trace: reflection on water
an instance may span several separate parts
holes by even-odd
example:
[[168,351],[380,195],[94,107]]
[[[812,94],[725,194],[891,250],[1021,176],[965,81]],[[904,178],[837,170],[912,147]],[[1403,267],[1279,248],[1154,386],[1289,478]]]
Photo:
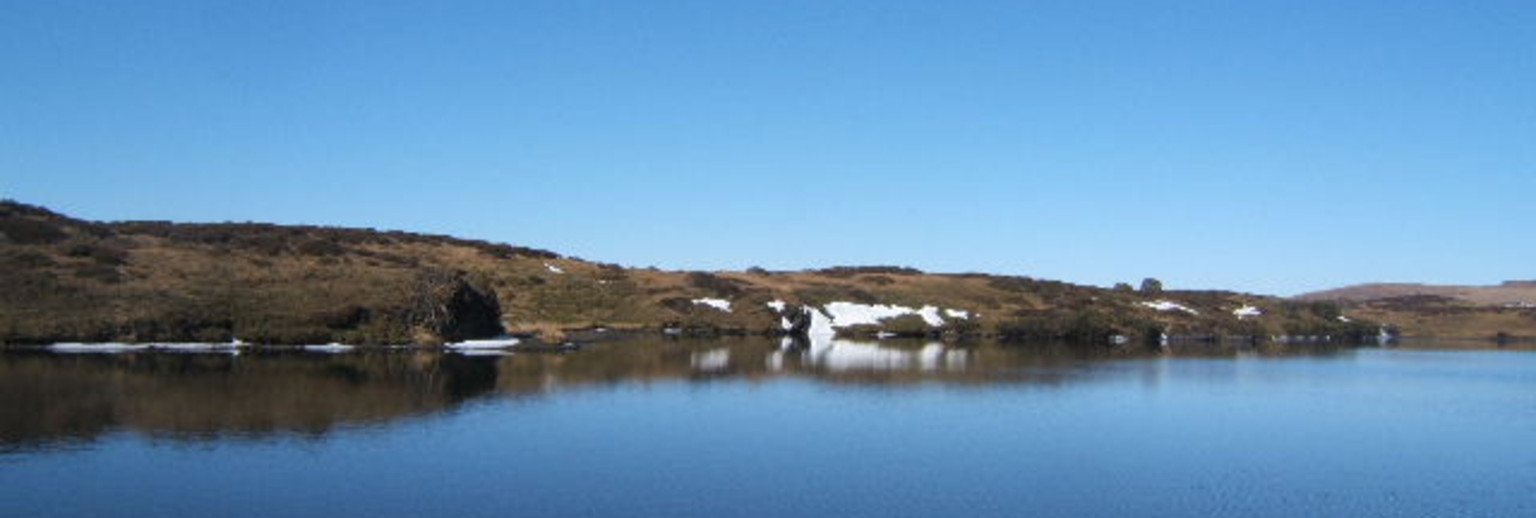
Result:
[[[333,354],[258,352],[239,355],[145,353],[74,355],[11,351],[0,356],[0,444],[10,449],[92,438],[120,428],[178,440],[253,437],[278,433],[320,435],[339,427],[364,426],[449,410],[471,398],[538,396],[575,388],[672,380],[708,382],[736,378],[755,382],[778,377],[798,377],[833,383],[858,383],[894,387],[922,383],[959,384],[1057,384],[1090,378],[1095,371],[1084,367],[1108,360],[1150,358],[1169,353],[1060,345],[1027,347],[892,340],[879,342],[738,339],[715,341],[657,340],[596,345],[574,354],[521,354],[487,357],[414,351],[386,351]],[[1338,349],[1241,350],[1213,348],[1178,351],[1181,356],[1235,357],[1257,354],[1336,354]]]
[[7,516],[375,516],[1004,516],[1536,516],[1536,353],[1508,351],[1292,348],[1147,350],[1057,346],[1011,347],[914,341],[785,343],[772,339],[611,343],[568,354],[518,354],[495,357],[399,350],[329,354],[243,350],[239,355],[134,352],[114,355],[0,354],[0,506]]

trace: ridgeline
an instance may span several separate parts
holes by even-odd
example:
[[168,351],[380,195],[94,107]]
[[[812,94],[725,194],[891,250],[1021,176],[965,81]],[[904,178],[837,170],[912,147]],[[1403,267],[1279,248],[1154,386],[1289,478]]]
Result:
[[1164,291],[1156,281],[1107,289],[1025,277],[978,274],[934,274],[901,267],[843,267],[802,271],[695,272],[629,268],[568,257],[549,251],[442,236],[362,229],[244,223],[95,222],[76,219],[32,205],[0,201],[0,345],[68,342],[226,342],[236,339],[259,344],[435,344],[507,333],[558,342],[599,332],[686,335],[782,335],[830,329],[843,336],[899,336],[947,339],[989,338],[1007,342],[1062,341],[1086,344],[1145,344],[1165,339],[1262,341],[1303,337],[1312,340],[1347,341],[1377,336],[1379,324],[1348,314],[1348,305],[1334,301],[1305,301],[1222,291]]

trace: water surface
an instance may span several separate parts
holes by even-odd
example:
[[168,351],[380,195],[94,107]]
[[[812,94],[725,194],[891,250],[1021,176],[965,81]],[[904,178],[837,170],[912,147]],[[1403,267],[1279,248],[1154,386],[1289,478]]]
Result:
[[6,516],[553,516],[720,515],[1275,516],[1536,516],[1536,351],[1342,348],[1198,349],[1168,353],[1090,348],[842,342],[801,350],[762,340],[636,342],[595,346],[576,353],[476,357],[420,352],[65,355],[22,351],[0,354],[0,506]]

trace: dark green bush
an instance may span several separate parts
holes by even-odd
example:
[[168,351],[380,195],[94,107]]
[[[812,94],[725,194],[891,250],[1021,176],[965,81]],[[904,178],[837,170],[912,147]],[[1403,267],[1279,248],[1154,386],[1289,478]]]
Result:
[[69,237],[62,225],[56,223],[34,219],[20,218],[6,218],[0,220],[0,233],[8,240],[13,243],[26,245],[37,244],[49,244],[61,241]]

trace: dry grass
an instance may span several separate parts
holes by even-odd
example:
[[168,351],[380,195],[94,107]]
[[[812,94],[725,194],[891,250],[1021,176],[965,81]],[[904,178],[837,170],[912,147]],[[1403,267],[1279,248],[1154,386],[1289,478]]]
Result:
[[[926,274],[899,268],[848,268],[795,272],[683,272],[620,268],[523,248],[435,236],[363,230],[249,225],[96,224],[42,212],[0,206],[0,214],[34,223],[8,224],[44,237],[27,243],[0,239],[0,340],[7,342],[98,340],[227,340],[231,338],[277,342],[410,342],[419,336],[407,320],[413,281],[426,272],[447,271],[494,292],[508,329],[562,341],[571,330],[594,328],[639,329],[679,328],[699,334],[759,334],[779,331],[779,316],[766,306],[775,298],[799,306],[845,301],[965,310],[973,316],[965,325],[927,331],[933,334],[1003,334],[1006,329],[1033,336],[1103,338],[1110,334],[1143,335],[1150,332],[1272,334],[1345,332],[1318,304],[1220,292],[1172,292],[1159,296],[1196,308],[1200,315],[1156,311],[1138,304],[1151,299],[1144,294],[1017,277]],[[730,299],[734,305],[729,313],[690,302],[705,297]],[[1240,321],[1230,312],[1243,305],[1259,306],[1267,316]],[[909,320],[875,330],[916,331]]]

